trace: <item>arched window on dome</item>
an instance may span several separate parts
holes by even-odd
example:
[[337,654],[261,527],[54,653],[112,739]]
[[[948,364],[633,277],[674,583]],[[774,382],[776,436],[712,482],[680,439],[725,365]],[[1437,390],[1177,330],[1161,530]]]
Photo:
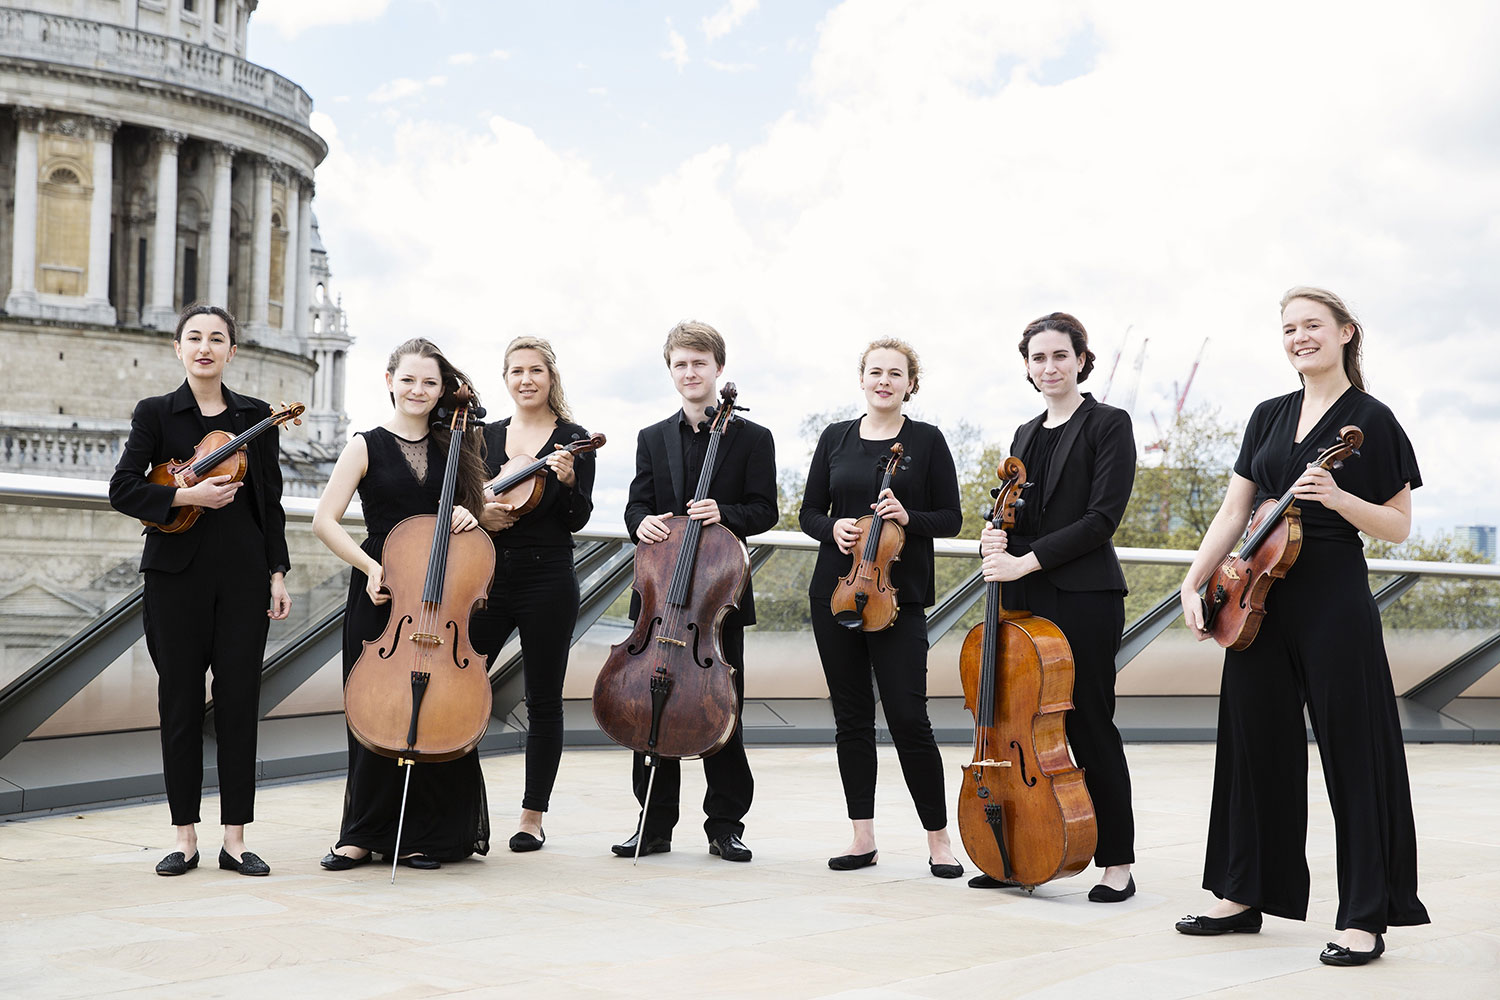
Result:
[[314,292],[315,300],[319,305],[326,304],[327,296],[325,285],[320,282],[316,284]]
[[323,326],[322,315],[315,315],[313,322],[313,332],[316,334],[321,334]]
[[80,185],[81,181],[78,175],[72,170],[66,167],[59,167],[53,171],[48,179],[51,184],[62,186]]

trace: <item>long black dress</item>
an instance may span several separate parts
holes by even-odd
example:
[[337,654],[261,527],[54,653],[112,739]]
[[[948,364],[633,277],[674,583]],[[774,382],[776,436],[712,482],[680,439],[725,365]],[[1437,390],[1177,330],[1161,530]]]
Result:
[[[449,762],[414,764],[400,847],[401,854],[421,854],[439,861],[451,861],[489,852],[489,827],[486,795],[477,751]],[[363,433],[368,453],[367,473],[357,486],[368,534],[360,548],[379,560],[387,534],[405,517],[436,513],[440,503],[446,454],[428,437],[419,442],[404,441],[382,426]],[[394,849],[404,774],[393,759],[370,752],[349,733],[349,763],[341,831],[337,846],[354,846],[389,855]],[[375,607],[366,595],[367,576],[356,568],[351,574],[343,642],[343,673],[346,680],[365,643],[381,635],[389,618],[390,604]]]
[[[1221,690],[1215,779],[1203,885],[1217,895],[1289,919],[1305,919],[1311,885],[1305,851],[1308,806],[1304,703],[1317,740],[1336,829],[1339,906],[1335,926],[1381,933],[1389,926],[1428,923],[1428,914],[1417,896],[1416,834],[1401,731],[1377,607],[1368,588],[1367,569],[1358,532],[1347,520],[1314,501],[1298,500],[1304,531],[1301,553],[1285,579],[1271,587],[1260,632],[1247,650],[1226,651]],[[1388,407],[1352,386],[1300,442],[1294,441],[1303,401],[1302,390],[1261,404],[1249,422],[1234,472],[1257,485],[1256,503],[1283,494],[1322,450],[1334,443],[1340,426],[1355,424],[1365,432],[1361,453],[1332,474],[1340,489],[1379,505],[1422,483],[1410,441]]]

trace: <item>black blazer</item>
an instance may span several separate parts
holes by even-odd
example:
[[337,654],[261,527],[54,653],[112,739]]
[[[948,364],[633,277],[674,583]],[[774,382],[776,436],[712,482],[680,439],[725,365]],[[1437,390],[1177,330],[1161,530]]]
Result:
[[[1111,540],[1130,499],[1136,465],[1136,450],[1128,412],[1096,401],[1091,394],[1084,394],[1084,401],[1065,426],[1050,463],[1046,481],[1027,491],[1029,502],[1041,502],[1041,534],[1028,544],[1041,566],[1041,572],[1057,589],[1069,591],[1126,590],[1126,582]],[[1023,456],[1033,436],[1045,421],[1045,412],[1018,428],[1011,446],[1011,455]]]
[[[175,392],[140,400],[133,413],[130,434],[110,482],[109,495],[112,507],[131,517],[162,523],[171,519],[174,487],[150,483],[145,476],[155,464],[189,457],[206,432],[191,390],[186,381]],[[285,536],[285,515],[281,505],[282,479],[279,464],[279,429],[273,427],[252,441],[248,448],[249,477],[258,520],[263,532],[268,572],[286,572],[290,566]],[[191,529],[180,534],[164,534],[152,526],[142,532],[147,536],[139,569],[176,573],[186,569],[196,552],[204,535]],[[235,434],[242,432],[272,413],[266,402],[222,388]]]
[[[737,416],[722,436],[707,494],[718,502],[722,524],[741,539],[771,529],[779,520],[774,445],[769,429]],[[637,541],[637,528],[647,515],[669,512],[683,516],[698,484],[685,482],[680,425],[681,409],[665,420],[642,429],[638,436],[636,473],[630,485],[624,519],[632,541]],[[726,625],[755,625],[753,586],[747,587],[740,610],[726,618]],[[638,599],[632,596],[631,617],[636,615]]]

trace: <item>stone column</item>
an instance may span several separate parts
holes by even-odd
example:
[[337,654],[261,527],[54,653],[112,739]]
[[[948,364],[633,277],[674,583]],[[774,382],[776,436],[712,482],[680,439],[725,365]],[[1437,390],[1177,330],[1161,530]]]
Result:
[[211,146],[214,172],[209,241],[208,282],[206,301],[228,309],[228,299],[233,158],[238,149],[230,145],[216,143]]
[[255,172],[254,182],[253,227],[250,296],[248,306],[249,315],[246,332],[250,339],[266,341],[268,333],[268,301],[269,293],[271,217],[271,162],[263,156],[253,156],[252,160]]
[[297,335],[301,326],[296,310],[297,284],[299,273],[305,269],[299,243],[299,219],[301,178],[296,172],[288,170],[286,182],[286,216],[284,222],[287,234],[285,243],[281,327],[283,334],[290,336]]
[[113,137],[120,124],[119,120],[95,119],[92,124],[93,187],[91,205],[87,289],[86,294],[87,320],[112,326],[118,318],[108,298],[113,199]]
[[295,288],[295,305],[293,329],[305,334],[310,333],[310,291],[311,235],[312,215],[311,204],[314,187],[312,180],[304,178],[299,186],[299,190],[296,240],[298,263]]
[[10,315],[36,317],[40,315],[35,276],[36,267],[38,194],[38,131],[43,111],[34,108],[16,107],[15,114],[18,123],[13,225],[12,270],[11,287],[5,303],[5,309]]
[[162,129],[156,135],[158,158],[156,188],[156,207],[153,234],[152,274],[148,305],[143,311],[142,322],[144,326],[165,330],[174,329],[177,315],[174,300],[178,205],[177,201],[178,149],[185,137],[184,133]]

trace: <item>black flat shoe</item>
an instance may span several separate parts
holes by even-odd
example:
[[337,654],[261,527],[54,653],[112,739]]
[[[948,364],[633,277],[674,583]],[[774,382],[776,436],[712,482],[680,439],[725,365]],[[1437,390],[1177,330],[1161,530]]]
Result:
[[1136,887],[1132,876],[1128,879],[1127,886],[1123,889],[1118,890],[1102,883],[1095,885],[1088,894],[1088,899],[1093,902],[1108,903],[1122,902],[1135,894]]
[[1022,888],[1021,884],[1012,880],[997,879],[985,873],[981,873],[970,879],[967,884],[971,888],[987,889],[994,888]]
[[1369,951],[1357,952],[1332,942],[1320,953],[1319,959],[1322,964],[1333,966],[1362,966],[1380,957],[1384,951],[1383,935],[1375,934],[1375,946]]
[[330,871],[345,871],[360,866],[372,863],[373,859],[373,853],[369,853],[359,858],[338,854],[331,848],[329,852],[320,862],[321,867]]
[[524,831],[517,832],[509,840],[508,844],[510,851],[518,853],[525,853],[540,850],[547,840],[543,829],[540,839]]
[[1212,936],[1230,933],[1258,933],[1262,927],[1262,913],[1257,909],[1251,908],[1229,917],[1217,918],[1205,916],[1187,916],[1178,921],[1175,926],[1178,932],[1189,935],[1204,936]]
[[874,866],[877,862],[878,851],[872,851],[866,854],[856,855],[845,855],[828,858],[828,867],[833,870],[840,871],[848,871],[855,870],[870,866]]
[[[669,837],[646,834],[644,842],[640,844],[639,856],[644,856],[661,853],[671,853],[671,841]],[[611,846],[611,850],[617,857],[636,857],[637,845],[640,840],[640,834],[634,834],[622,843]]]
[[722,857],[725,861],[740,862],[750,862],[753,856],[752,852],[740,839],[736,834],[728,833],[710,840],[709,851],[711,855]]
[[935,864],[929,856],[929,866],[931,874],[936,877],[946,879],[953,879],[961,877],[965,873],[962,864]]
[[398,859],[398,865],[418,870],[436,870],[442,867],[441,862],[423,855],[413,855]]
[[168,854],[156,865],[155,870],[158,875],[165,876],[176,876],[184,874],[198,866],[200,858],[199,852],[195,850],[194,855],[190,858],[186,858],[182,851],[174,852]]
[[252,852],[245,851],[238,861],[222,847],[217,861],[220,869],[234,871],[241,875],[250,876],[264,876],[269,875],[271,870],[268,864]]

